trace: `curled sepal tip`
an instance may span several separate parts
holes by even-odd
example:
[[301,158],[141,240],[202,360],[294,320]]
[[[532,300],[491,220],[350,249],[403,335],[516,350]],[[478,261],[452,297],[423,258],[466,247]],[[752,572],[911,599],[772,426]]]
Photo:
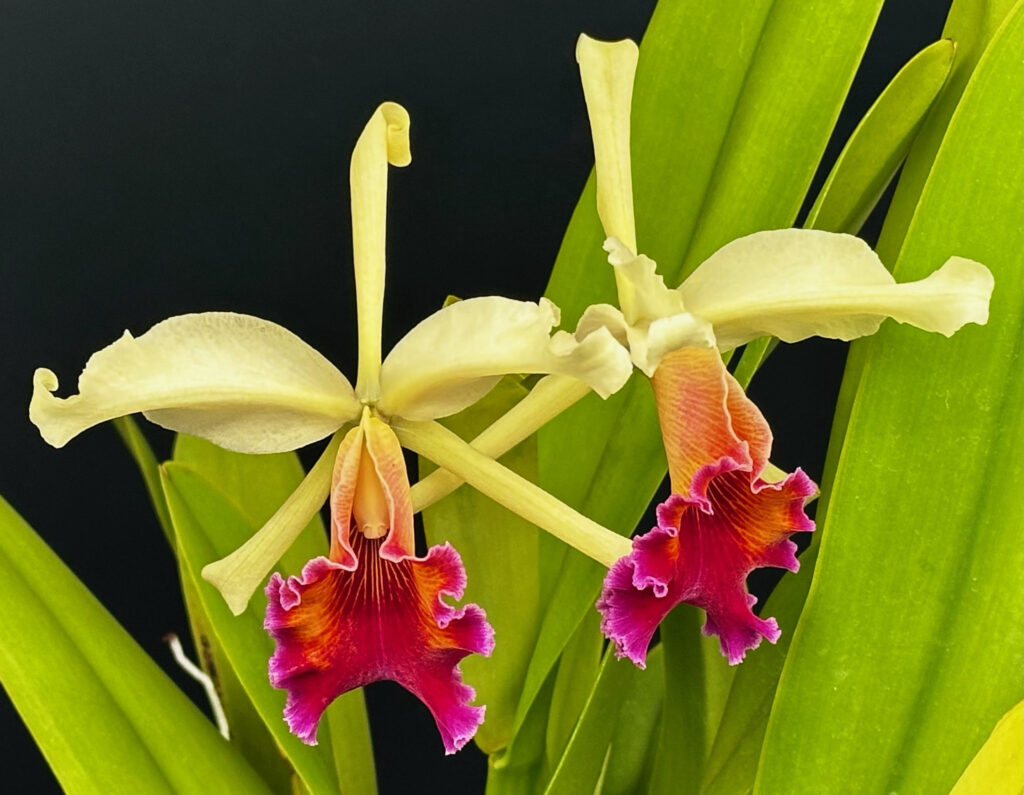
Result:
[[381,363],[381,335],[385,274],[385,253],[388,165],[405,166],[411,162],[409,135],[410,120],[407,111],[397,103],[385,102],[378,107],[364,128],[353,151],[350,168],[350,181],[354,269],[357,299],[359,358],[356,391],[361,399],[372,402],[380,396],[379,374]]

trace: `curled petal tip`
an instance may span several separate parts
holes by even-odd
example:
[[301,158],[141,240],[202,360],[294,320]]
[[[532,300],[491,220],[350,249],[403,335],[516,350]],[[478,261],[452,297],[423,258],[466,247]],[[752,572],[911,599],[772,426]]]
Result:
[[78,380],[78,394],[60,400],[51,394],[58,384],[54,373],[41,367],[35,374],[30,416],[48,442],[58,447],[94,425],[139,411],[164,428],[199,436],[233,451],[257,453],[290,451],[328,435],[341,425],[358,405],[348,381],[326,359],[291,332],[271,322],[236,313],[212,312],[175,316],[161,322],[137,338],[126,332],[119,339],[91,356]]
[[53,394],[59,388],[59,382],[55,373],[47,368],[36,368],[33,377],[33,392],[29,409],[29,419],[38,429],[42,437],[47,443],[56,448],[63,447],[73,435],[57,433],[53,415],[64,401]]

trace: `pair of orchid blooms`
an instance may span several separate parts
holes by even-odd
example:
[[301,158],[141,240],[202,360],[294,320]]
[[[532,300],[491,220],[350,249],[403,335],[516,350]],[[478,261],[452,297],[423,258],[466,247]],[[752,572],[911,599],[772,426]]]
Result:
[[[467,579],[458,553],[447,542],[415,556],[413,514],[465,482],[610,568],[597,607],[617,652],[641,666],[659,621],[681,601],[706,611],[705,633],[718,635],[723,654],[735,665],[764,638],[774,643],[781,632],[773,619],[754,616],[745,577],[757,567],[799,568],[790,534],[814,529],[803,508],[816,487],[802,471],[782,475],[768,464],[772,435],[763,417],[722,363],[721,354],[764,335],[792,342],[814,335],[847,340],[874,333],[886,317],[949,336],[967,322],[986,323],[993,279],[984,265],[955,256],[924,280],[898,285],[871,249],[854,236],[799,229],[764,231],[733,241],[711,255],[677,289],[667,289],[652,260],[638,253],[634,228],[629,141],[631,95],[638,51],[634,42],[602,43],[582,36],[576,49],[594,141],[598,208],[620,304],[588,307],[574,334],[558,330],[559,312],[553,304],[482,296],[448,305],[413,328],[381,361],[387,167],[409,164],[408,115],[400,105],[385,102],[373,114],[354,147],[350,173],[359,348],[356,388],[319,353],[276,323],[233,313],[192,314],[164,320],[138,338],[126,335],[90,358],[79,380],[79,395],[60,400],[52,371],[36,370],[30,416],[47,442],[57,447],[99,422],[139,411],[156,424],[247,454],[290,451],[332,435],[331,442],[295,493],[248,543],[202,571],[238,615],[310,518],[330,496],[330,554],[310,560],[298,577],[270,576],[265,627],[277,644],[269,665],[270,683],[288,692],[284,716],[293,734],[312,745],[325,706],[350,689],[388,678],[419,697],[432,712],[448,754],[466,744],[485,717],[457,668],[463,656],[492,652],[494,633],[478,605],[456,606]],[[672,494],[657,510],[658,526],[630,541],[581,515],[493,460],[592,390],[605,398],[624,385],[635,366],[652,384],[668,462]],[[506,373],[546,373],[526,398],[470,444],[434,422],[476,403]],[[435,462],[442,469],[410,488],[402,446]]]

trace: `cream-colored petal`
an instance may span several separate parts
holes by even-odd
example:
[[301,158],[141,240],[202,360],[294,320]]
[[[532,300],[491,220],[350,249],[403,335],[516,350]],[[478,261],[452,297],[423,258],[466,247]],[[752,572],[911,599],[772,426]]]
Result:
[[642,321],[679,314],[685,311],[683,298],[678,290],[670,289],[665,285],[663,277],[656,272],[656,262],[642,254],[637,255],[632,252],[615,237],[609,237],[604,244],[604,248],[609,254],[608,261],[615,269],[618,284],[628,284],[628,293],[631,297],[629,310],[622,302],[620,289],[620,304],[627,322],[631,324],[637,324]]
[[331,488],[332,472],[343,435],[339,432],[334,437],[302,482],[260,530],[240,547],[226,557],[204,566],[201,576],[216,587],[235,616],[244,612],[252,595],[265,581],[270,572],[324,503]]
[[755,233],[727,244],[698,267],[679,289],[688,310],[713,324],[719,348],[726,351],[760,336],[772,335],[790,343],[813,335],[848,340],[874,333],[885,317],[949,336],[966,323],[986,323],[993,278],[985,265],[955,256],[924,280],[898,285],[869,246],[854,236],[812,230],[788,229]]
[[638,53],[637,45],[630,40],[603,43],[582,34],[578,39],[576,51],[594,144],[598,213],[607,236],[616,236],[632,251],[636,251],[635,229],[631,177],[630,138],[630,106]]
[[382,394],[379,407],[384,414],[412,419],[431,419],[456,413],[482,397],[506,373],[558,373],[580,378],[604,398],[622,386],[632,370],[627,353],[604,328],[579,341],[565,331],[550,336],[551,329],[559,323],[559,310],[547,299],[534,303],[495,297],[481,297],[453,303],[425,319],[401,339],[384,361],[381,374]]
[[378,107],[366,125],[353,150],[350,167],[350,179],[353,252],[357,299],[359,358],[356,392],[362,398],[373,402],[379,395],[379,375],[381,363],[381,331],[385,276],[385,249],[388,164],[406,167],[411,161],[409,138],[410,116],[402,106],[392,102],[385,102]]
[[669,353],[684,346],[714,347],[715,339],[711,326],[703,320],[685,312],[659,317],[651,321],[642,321],[633,325],[628,324],[619,310],[606,304],[588,306],[581,318],[577,328],[577,339],[603,325],[614,336],[619,343],[627,347],[633,364],[649,377],[653,376],[662,358]]
[[715,347],[715,337],[711,325],[690,313],[684,312],[677,314],[655,319],[633,335],[638,338],[641,331],[644,337],[642,349],[637,338],[630,344],[636,366],[649,377],[653,376],[663,357],[683,347]]
[[141,411],[152,421],[169,429],[199,436],[226,448],[242,452],[263,453],[292,450],[328,436],[343,423],[358,416],[360,407],[346,378],[316,350],[279,325],[247,315],[215,312],[171,317],[135,339],[128,333],[91,357],[79,379],[79,394],[61,400],[52,394],[58,386],[56,374],[42,367],[36,371],[29,415],[47,442],[58,448],[89,427],[117,417]]

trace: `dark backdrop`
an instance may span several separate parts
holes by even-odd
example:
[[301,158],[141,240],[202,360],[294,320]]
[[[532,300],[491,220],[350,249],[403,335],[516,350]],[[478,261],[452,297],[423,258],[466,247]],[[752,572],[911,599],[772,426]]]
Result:
[[[355,347],[347,183],[349,152],[370,111],[383,99],[400,100],[412,113],[413,166],[392,173],[385,349],[451,293],[535,298],[542,292],[565,226],[593,160],[573,50],[579,31],[606,38],[641,37],[654,0],[490,3],[208,2],[72,2],[5,0],[0,4],[0,271],[3,290],[0,490],[161,665],[197,699],[199,691],[174,668],[160,637],[169,631],[188,634],[171,560],[134,469],[111,427],[94,428],[59,452],[44,444],[26,418],[32,370],[42,364],[55,370],[70,390],[87,357],[128,328],[138,333],[169,315],[217,308],[246,312],[283,323],[354,377]],[[776,431],[775,463],[819,476],[844,355],[842,344],[814,341],[780,349],[750,390]],[[473,748],[446,759],[426,710],[401,689],[382,683],[368,691],[382,792],[480,789],[486,763]],[[826,158],[827,165],[877,93],[913,53],[939,36],[947,2],[891,1],[886,8]],[[48,792],[57,785],[6,698],[0,709],[5,781],[21,776],[19,791]],[[152,432],[158,453],[168,452],[169,436]]]

